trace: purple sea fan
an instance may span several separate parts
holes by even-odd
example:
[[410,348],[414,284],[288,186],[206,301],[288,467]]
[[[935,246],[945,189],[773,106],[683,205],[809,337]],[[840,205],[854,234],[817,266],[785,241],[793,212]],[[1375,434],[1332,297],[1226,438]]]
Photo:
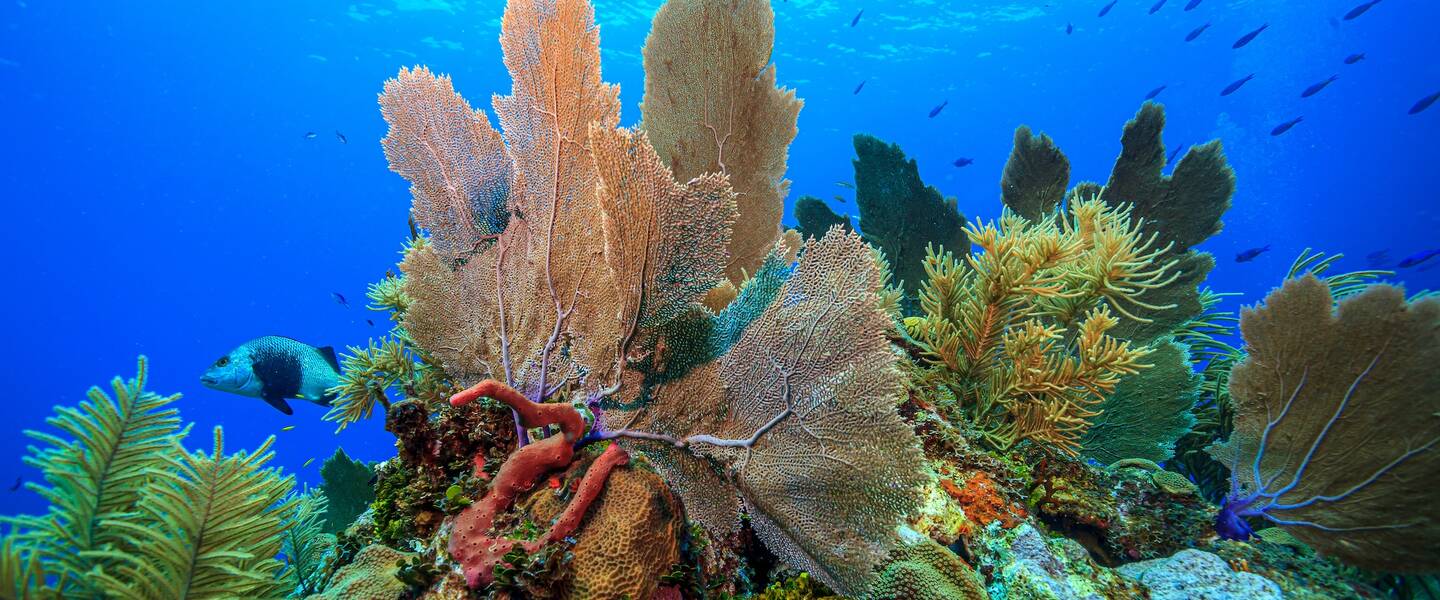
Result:
[[1263,305],[1243,311],[1240,324],[1250,355],[1232,371],[1230,389],[1235,412],[1233,433],[1227,442],[1209,447],[1210,454],[1231,467],[1231,489],[1216,519],[1217,532],[1228,539],[1247,539],[1252,532],[1249,520],[1265,520],[1280,526],[1319,551],[1360,567],[1396,572],[1434,571],[1440,564],[1440,490],[1440,384],[1440,300],[1407,303],[1400,288],[1379,284],[1335,306],[1329,288],[1314,276],[1290,280],[1267,297]]

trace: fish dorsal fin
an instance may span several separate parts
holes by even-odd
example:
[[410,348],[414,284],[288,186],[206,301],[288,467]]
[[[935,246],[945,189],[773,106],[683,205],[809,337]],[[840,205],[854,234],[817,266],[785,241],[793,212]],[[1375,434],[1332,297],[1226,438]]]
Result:
[[333,347],[329,346],[324,346],[316,348],[326,361],[337,373],[340,372],[337,356]]

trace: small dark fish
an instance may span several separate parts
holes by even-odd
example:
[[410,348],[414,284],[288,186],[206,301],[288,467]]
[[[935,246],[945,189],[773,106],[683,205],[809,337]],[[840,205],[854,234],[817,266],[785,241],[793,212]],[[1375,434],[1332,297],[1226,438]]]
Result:
[[335,134],[338,140],[342,144],[348,144],[348,140],[345,135],[337,130]]
[[1074,28],[1072,23],[1067,22],[1066,29],[1066,34],[1069,35],[1073,34]]
[[1352,65],[1362,61],[1366,59],[1365,53],[1357,53],[1347,56],[1344,60],[1344,64],[1348,65]]
[[338,292],[332,292],[331,295],[333,300],[337,303],[348,308],[349,306],[348,302],[344,295]]
[[838,202],[844,203],[848,201],[842,196],[837,194],[833,196],[833,200],[834,199]]
[[861,19],[865,9],[861,9],[853,18],[850,24],[852,28],[856,26]]
[[309,139],[314,139],[318,136],[317,132],[309,131],[304,134],[303,138],[308,140]]
[[412,243],[421,237],[418,227],[413,216],[406,217],[410,235],[409,239]]
[[1237,49],[1241,48],[1253,41],[1259,34],[1268,28],[1268,22],[1257,29],[1246,34],[1237,40],[1232,46],[1232,48]]
[[963,168],[972,164],[973,164],[974,160],[972,158],[962,157],[953,161],[953,165],[958,168]]
[[1237,254],[1234,261],[1238,263],[1250,262],[1262,254],[1270,250],[1271,246],[1268,244],[1262,247],[1248,249]]
[[1371,269],[1385,268],[1390,262],[1390,258],[1388,253],[1388,249],[1383,249],[1366,254],[1367,264]]
[[1154,14],[1160,10],[1164,6],[1168,0],[1159,0],[1155,4],[1150,7],[1148,14]]
[[1420,252],[1407,257],[1401,260],[1396,266],[1399,268],[1407,268],[1414,267],[1423,263],[1436,256],[1440,256],[1440,249],[1433,249]]
[[1440,100],[1440,91],[1422,98],[1418,101],[1409,109],[1408,114],[1413,115],[1418,114],[1428,108],[1438,100]]
[[1220,92],[1220,96],[1227,96],[1237,91],[1249,81],[1255,77],[1254,72],[1228,85]]
[[834,185],[848,189],[855,189],[855,185],[847,181],[836,181]]
[[1172,164],[1176,158],[1181,152],[1185,148],[1185,144],[1181,144],[1176,147],[1167,158],[1167,164]]
[[14,484],[10,487],[9,491],[13,493],[18,490],[21,486],[23,482],[23,477],[17,477]]
[[854,89],[852,95],[858,95],[863,89],[865,85],[868,80],[862,80]]
[[365,321],[370,327],[374,327],[375,325],[372,319],[366,319]]
[[1167,90],[1168,85],[1161,85],[1147,93],[1144,99],[1148,101],[1148,100],[1152,100],[1162,93],[1166,88]]
[[1276,126],[1270,133],[1271,136],[1278,136],[1285,133],[1298,124],[1303,121],[1303,116],[1302,116]]
[[1211,26],[1211,22],[1206,22],[1206,23],[1196,28],[1186,35],[1185,40],[1187,43],[1195,40]]
[[948,105],[948,98],[939,105],[935,107],[929,112],[928,117],[933,118],[939,115],[944,108]]
[[1302,98],[1308,98],[1320,92],[1331,83],[1338,79],[1338,75],[1332,75],[1330,78],[1310,86],[1300,93]]
[[1342,18],[1347,21],[1355,19],[1362,15],[1374,6],[1381,2],[1381,0],[1370,0],[1355,7],[1345,14]]
[[1201,4],[1202,0],[1190,0],[1184,8],[1184,11],[1190,11],[1197,7]]
[[1109,4],[1105,5],[1098,13],[1097,17],[1103,17],[1107,15],[1112,9],[1116,4],[1119,0],[1112,0]]

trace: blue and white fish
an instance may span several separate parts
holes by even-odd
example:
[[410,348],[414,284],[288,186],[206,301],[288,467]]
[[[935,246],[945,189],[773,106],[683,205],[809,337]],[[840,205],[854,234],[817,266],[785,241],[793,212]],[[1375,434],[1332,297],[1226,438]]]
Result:
[[294,414],[286,399],[306,400],[327,407],[334,397],[328,390],[339,383],[340,369],[334,349],[328,346],[315,347],[290,338],[278,336],[263,336],[246,342],[215,361],[200,378],[202,384],[212,389],[244,396],[260,398],[276,409],[287,415]]

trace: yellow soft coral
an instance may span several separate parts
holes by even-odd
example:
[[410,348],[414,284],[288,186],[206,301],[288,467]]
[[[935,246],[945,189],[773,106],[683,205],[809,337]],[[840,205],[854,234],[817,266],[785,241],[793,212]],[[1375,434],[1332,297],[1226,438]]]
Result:
[[947,387],[987,442],[1005,448],[1025,438],[1048,443],[1074,455],[1100,403],[1124,377],[1146,367],[1140,361],[1150,352],[1108,334],[1123,318],[1142,319],[1125,306],[1153,311],[1168,308],[1147,303],[1140,296],[1173,280],[1172,262],[1159,262],[1168,247],[1155,248],[1154,236],[1144,236],[1126,207],[1111,207],[1095,199],[1072,201],[1067,215],[1028,220],[1007,211],[997,223],[974,223],[965,230],[971,242],[982,250],[959,261],[951,253],[930,249],[925,266],[928,279],[919,293],[923,316],[905,320],[908,331],[919,344],[931,369],[930,378]]

